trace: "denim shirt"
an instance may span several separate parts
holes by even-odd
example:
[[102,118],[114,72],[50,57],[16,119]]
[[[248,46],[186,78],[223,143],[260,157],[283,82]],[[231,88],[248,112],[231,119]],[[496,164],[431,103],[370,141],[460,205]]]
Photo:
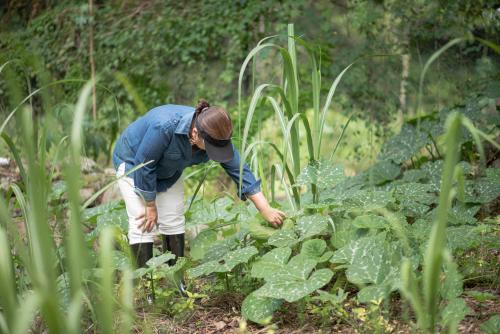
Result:
[[[154,161],[128,175],[133,178],[136,191],[147,201],[155,200],[157,192],[164,192],[178,180],[185,168],[197,164],[207,162],[209,158],[204,150],[198,150],[193,153],[188,134],[195,109],[187,106],[168,104],[154,108],[128,126],[120,136],[116,143],[113,153],[113,164],[116,170],[124,161],[126,172],[138,165],[152,160]],[[227,173],[235,182],[238,187],[238,196],[244,201],[248,195],[252,195],[260,191],[260,180],[257,181],[246,163],[244,164],[242,180],[243,184],[241,194],[239,190],[239,174],[240,156],[234,145],[234,158],[228,162],[220,163]]]

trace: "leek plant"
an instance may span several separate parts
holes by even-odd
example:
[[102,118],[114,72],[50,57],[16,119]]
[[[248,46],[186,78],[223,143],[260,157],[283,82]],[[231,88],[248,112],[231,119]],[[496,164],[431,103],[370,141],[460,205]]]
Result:
[[[21,185],[12,185],[12,191],[21,210],[27,237],[22,236],[12,219],[9,206],[11,192],[7,193],[8,198],[0,195],[0,333],[26,333],[33,325],[34,319],[39,317],[48,331],[52,333],[81,333],[83,325],[90,323],[103,333],[130,332],[133,317],[132,268],[125,267],[120,278],[116,273],[113,254],[115,233],[111,228],[105,229],[100,238],[98,256],[98,266],[92,264],[92,250],[84,241],[81,197],[79,193],[81,186],[80,158],[82,149],[82,124],[92,85],[89,81],[84,87],[75,106],[74,118],[68,145],[62,140],[58,148],[64,149],[67,157],[64,168],[64,180],[68,189],[69,218],[64,235],[60,238],[54,234],[50,208],[47,204],[52,186],[53,171],[46,170],[47,156],[44,142],[46,129],[36,129],[37,121],[33,116],[30,106],[25,104],[30,98],[24,99],[22,103],[11,112],[0,128],[0,133],[8,145],[21,171]],[[20,139],[19,147],[15,145],[13,140],[3,132],[7,123],[15,117],[17,125],[16,137]],[[115,283],[118,279],[121,300],[116,300]],[[65,297],[63,291],[69,291],[69,301]]]
[[[273,36],[268,37],[260,41],[256,47],[251,50],[244,61],[239,74],[238,93],[238,109],[239,115],[238,126],[240,138],[242,138],[241,147],[242,156],[240,170],[242,170],[244,161],[251,155],[251,151],[261,144],[270,145],[280,159],[280,163],[273,165],[272,176],[278,172],[285,187],[285,192],[293,210],[300,209],[300,196],[298,188],[293,186],[302,169],[300,151],[300,132],[299,121],[305,130],[309,163],[320,160],[321,149],[326,116],[338,85],[343,76],[354,63],[343,69],[330,86],[328,94],[321,108],[321,61],[318,48],[311,46],[300,38],[294,35],[294,24],[288,24],[287,48],[274,43],[268,42]],[[242,105],[242,84],[245,73],[250,61],[255,61],[257,54],[266,49],[274,49],[279,52],[283,65],[283,79],[280,85],[265,83],[256,87],[246,114],[243,130],[241,129]],[[269,103],[278,119],[280,128],[284,138],[283,147],[279,148],[275,144],[259,141],[248,144],[249,133],[256,108],[261,101]],[[311,69],[313,115],[311,121],[307,116],[304,110],[299,109],[299,99],[300,91],[298,74],[297,53],[296,48],[297,44],[305,48],[309,58]],[[319,201],[318,190],[316,184],[311,184],[314,202]],[[288,178],[289,186],[285,185],[284,178],[285,174]],[[334,156],[331,154],[330,159]]]

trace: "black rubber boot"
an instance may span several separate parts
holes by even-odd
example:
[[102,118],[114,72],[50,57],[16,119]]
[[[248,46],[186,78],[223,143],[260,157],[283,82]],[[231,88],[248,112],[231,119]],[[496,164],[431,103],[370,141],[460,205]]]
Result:
[[[185,237],[184,239],[185,233],[170,235],[162,235],[162,240],[163,252],[170,251],[177,257],[168,261],[169,266],[174,266],[178,257],[184,257],[184,247]],[[185,287],[185,283],[182,278],[177,284],[180,292],[182,296],[187,297],[186,289]]]
[[[137,244],[130,245],[132,250],[135,262],[138,268],[146,267],[146,262],[153,257],[153,243],[139,243]],[[154,292],[152,277],[148,276],[145,280],[149,281],[151,287],[146,289],[146,299],[149,305],[154,302]]]
[[133,252],[135,262],[138,268],[141,268],[146,266],[146,262],[150,259],[152,258],[153,252],[153,243],[138,243],[136,244],[130,245]]
[[169,251],[176,255],[176,258],[168,261],[168,264],[171,266],[175,265],[178,256],[179,257],[183,257],[184,255],[184,233],[180,234],[170,235],[162,235],[162,240],[163,250],[164,252]]

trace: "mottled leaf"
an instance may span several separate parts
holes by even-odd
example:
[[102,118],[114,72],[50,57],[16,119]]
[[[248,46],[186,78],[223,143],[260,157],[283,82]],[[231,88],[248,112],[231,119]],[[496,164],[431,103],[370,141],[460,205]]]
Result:
[[207,249],[213,244],[217,241],[217,233],[213,230],[205,230],[198,234],[190,243],[190,255],[193,260],[202,260],[205,255]]
[[297,236],[295,232],[293,230],[289,230],[281,229],[270,237],[268,240],[268,244],[277,247],[290,247],[296,244],[300,241]]
[[272,318],[274,312],[280,308],[282,304],[282,300],[273,298],[261,297],[256,296],[251,292],[244,300],[241,307],[241,312],[242,316],[246,319],[262,325],[268,324]]
[[276,248],[263,255],[262,258],[257,261],[253,264],[251,272],[251,276],[257,278],[265,278],[269,275],[274,275],[274,273],[285,265],[289,258],[292,252],[291,248],[287,247],[280,248]]
[[304,185],[315,184],[319,188],[331,188],[345,179],[343,166],[333,166],[330,162],[322,160],[317,161],[310,162],[302,171],[297,178],[296,183],[298,185]]
[[232,270],[235,266],[239,264],[248,262],[251,257],[258,253],[258,250],[253,246],[249,246],[249,247],[238,249],[230,252],[223,256],[221,259],[207,262],[200,265],[196,267],[188,269],[187,274],[192,278],[210,274],[214,272],[228,272]]

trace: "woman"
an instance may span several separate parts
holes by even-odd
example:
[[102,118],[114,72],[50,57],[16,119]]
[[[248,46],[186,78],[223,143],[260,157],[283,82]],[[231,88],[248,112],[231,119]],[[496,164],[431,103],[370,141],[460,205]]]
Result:
[[[124,199],[129,221],[128,238],[138,266],[142,267],[152,257],[153,237],[158,233],[162,235],[163,251],[170,251],[178,257],[184,255],[184,235],[185,229],[183,184],[181,177],[183,169],[189,166],[206,162],[210,159],[219,162],[225,170],[238,186],[239,179],[240,157],[238,152],[231,143],[232,123],[227,113],[223,108],[209,105],[207,101],[201,99],[196,108],[178,105],[167,105],[156,107],[128,126],[118,139],[113,154],[113,163],[117,172],[117,176],[121,176],[136,166],[145,163],[146,165],[118,181],[120,191]],[[260,185],[245,163],[243,170],[241,193],[237,193],[242,200],[249,198],[267,221],[275,226],[281,225],[285,216],[283,212],[270,206],[260,190]],[[175,259],[170,264],[175,264]]]

